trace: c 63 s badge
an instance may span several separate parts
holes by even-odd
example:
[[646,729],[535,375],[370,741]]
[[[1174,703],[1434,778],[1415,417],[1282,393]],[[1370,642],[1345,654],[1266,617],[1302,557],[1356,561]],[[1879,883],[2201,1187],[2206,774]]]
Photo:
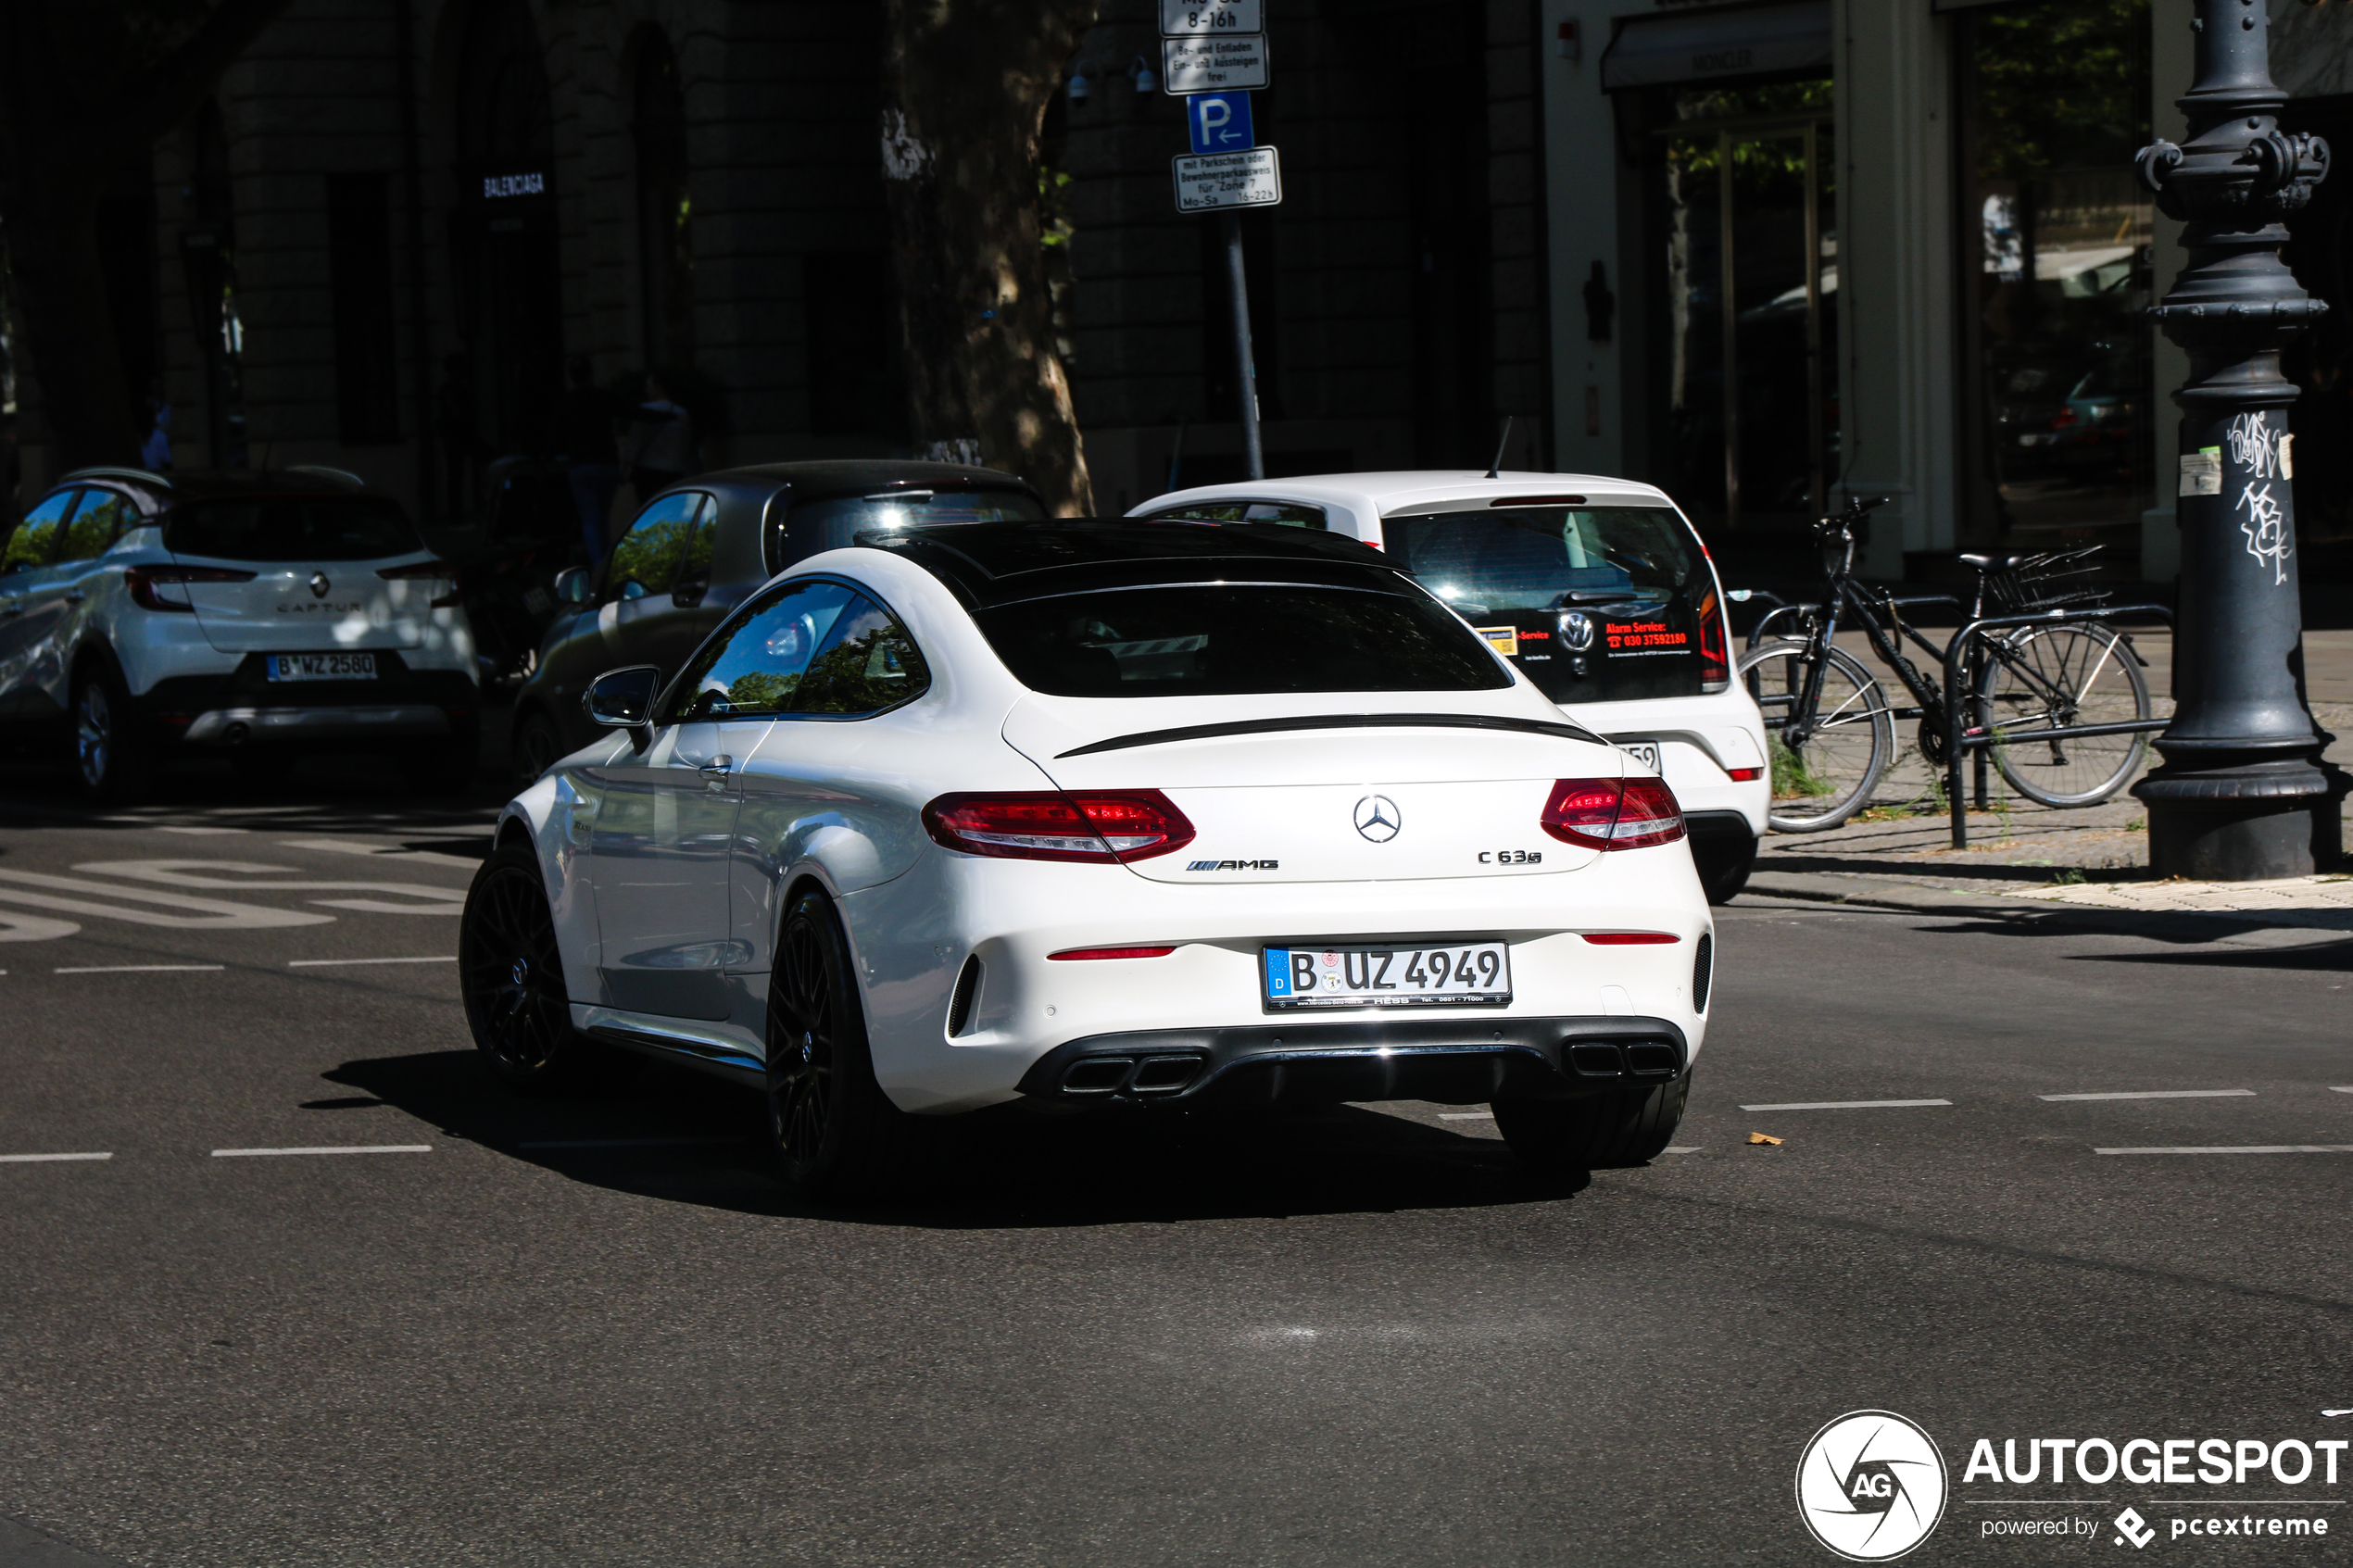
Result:
[[1270,859],[1204,859],[1189,862],[1186,868],[1189,872],[1246,871],[1271,871],[1279,869],[1280,860]]

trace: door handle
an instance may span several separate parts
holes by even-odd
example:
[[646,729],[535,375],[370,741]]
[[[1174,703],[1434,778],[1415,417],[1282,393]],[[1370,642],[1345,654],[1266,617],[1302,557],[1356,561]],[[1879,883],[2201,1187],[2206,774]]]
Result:
[[733,759],[725,754],[719,754],[699,766],[699,771],[713,788],[723,787],[733,764]]
[[67,591],[62,596],[65,602],[69,604],[78,604],[85,601],[87,597],[87,593],[77,587]]

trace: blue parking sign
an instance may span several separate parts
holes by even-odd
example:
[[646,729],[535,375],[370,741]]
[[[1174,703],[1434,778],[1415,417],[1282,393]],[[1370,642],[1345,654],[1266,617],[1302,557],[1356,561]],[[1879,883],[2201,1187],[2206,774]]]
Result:
[[1192,94],[1185,97],[1186,112],[1192,151],[1196,155],[1246,151],[1255,146],[1250,92],[1233,92]]

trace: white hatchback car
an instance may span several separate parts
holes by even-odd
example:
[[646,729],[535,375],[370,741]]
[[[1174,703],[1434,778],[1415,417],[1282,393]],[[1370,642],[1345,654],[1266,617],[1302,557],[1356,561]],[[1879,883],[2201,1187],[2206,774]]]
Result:
[[304,470],[206,478],[95,468],[70,473],[31,507],[0,548],[0,721],[34,739],[54,737],[85,795],[110,799],[147,781],[154,762],[171,754],[217,753],[246,767],[277,768],[296,751],[359,747],[396,754],[401,767],[419,783],[459,783],[474,770],[480,704],[470,627],[455,595],[454,568],[427,550],[396,502],[333,470]]
[[975,524],[875,534],[801,562],[736,608],[665,688],[645,665],[602,675],[587,696],[592,717],[620,731],[563,759],[506,808],[461,925],[461,986],[473,1035],[496,1073],[524,1088],[565,1081],[602,1042],[685,1061],[764,1090],[782,1169],[803,1187],[847,1192],[889,1178],[912,1120],[1014,1102],[1126,1107],[1407,1098],[1492,1104],[1503,1134],[1530,1161],[1589,1168],[1647,1160],[1673,1133],[1705,1025],[1713,931],[1672,793],[1575,723],[1407,575],[1353,541],[1262,526],[1187,529],[1101,522]]
[[1625,748],[1667,780],[1683,806],[1694,858],[1712,902],[1728,902],[1745,884],[1766,825],[1770,790],[1763,718],[1746,690],[1732,679],[1729,621],[1721,586],[1701,539],[1663,491],[1644,483],[1591,475],[1429,470],[1333,474],[1212,485],[1159,495],[1129,515],[1167,521],[1258,521],[1343,534],[1381,549],[1454,608],[1564,710]]

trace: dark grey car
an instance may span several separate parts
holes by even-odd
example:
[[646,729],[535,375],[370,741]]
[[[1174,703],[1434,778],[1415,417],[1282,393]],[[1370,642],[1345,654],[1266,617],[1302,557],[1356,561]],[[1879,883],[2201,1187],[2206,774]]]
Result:
[[1013,475],[987,469],[912,460],[859,459],[767,464],[713,471],[667,488],[648,499],[596,574],[575,568],[556,579],[560,608],[541,641],[536,667],[517,693],[512,720],[515,771],[524,782],[603,733],[582,711],[581,696],[598,673],[620,666],[651,663],[672,676],[729,611],[777,573],[812,554],[847,545],[858,530],[880,526],[1039,519],[1048,514],[1037,493]]

